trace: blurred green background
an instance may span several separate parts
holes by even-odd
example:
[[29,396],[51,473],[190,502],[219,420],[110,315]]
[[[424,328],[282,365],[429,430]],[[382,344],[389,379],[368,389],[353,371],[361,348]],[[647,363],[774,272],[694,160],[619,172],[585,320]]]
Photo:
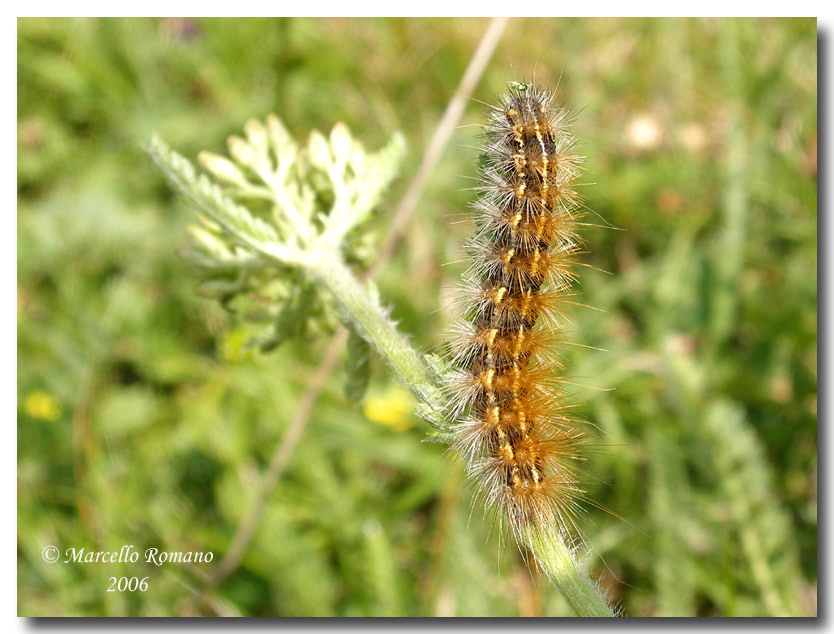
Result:
[[[352,404],[344,397],[342,365],[330,378],[240,564],[217,588],[206,589],[206,577],[222,557],[326,347],[326,339],[289,342],[270,355],[242,353],[240,323],[213,301],[200,297],[193,272],[180,256],[193,214],[168,188],[141,148],[154,131],[192,160],[203,148],[222,153],[225,139],[250,118],[276,112],[299,141],[342,120],[372,150],[400,129],[410,142],[407,160],[374,225],[381,235],[487,25],[487,19],[285,20],[22,19],[18,20],[18,609],[20,615],[501,616],[568,614],[557,594],[475,506],[459,470],[439,446],[422,442],[426,428],[410,414],[408,399],[379,360],[364,402]],[[604,311],[576,308],[572,340],[604,351],[573,347],[566,351],[577,410],[599,430],[590,457],[589,497],[606,510],[589,506],[582,522],[588,567],[628,616],[816,614],[817,542],[816,19],[512,19],[425,192],[403,242],[378,283],[400,326],[423,351],[438,349],[451,316],[448,300],[464,266],[462,245],[473,226],[459,222],[471,200],[483,106],[513,78],[555,87],[576,116],[573,128],[586,158],[582,192],[590,209],[618,230],[588,225],[579,301]],[[65,548],[214,551],[213,565],[47,564],[40,554],[49,543]],[[106,592],[110,576],[150,576],[147,592]]]

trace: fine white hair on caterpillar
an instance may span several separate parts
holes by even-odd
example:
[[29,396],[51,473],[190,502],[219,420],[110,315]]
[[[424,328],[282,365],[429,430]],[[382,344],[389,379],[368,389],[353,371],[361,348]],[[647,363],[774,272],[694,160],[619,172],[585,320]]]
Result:
[[460,297],[463,317],[452,329],[451,357],[454,368],[447,382],[454,425],[454,445],[466,465],[468,475],[489,506],[501,510],[515,534],[529,528],[552,527],[570,535],[576,527],[575,520],[583,494],[580,472],[584,431],[570,415],[554,374],[562,368],[552,346],[564,338],[565,310],[575,276],[570,265],[582,242],[574,232],[581,205],[572,186],[580,171],[573,137],[567,128],[568,113],[558,105],[553,94],[534,85],[513,82],[488,114],[477,199],[473,204],[477,229],[468,246],[472,265],[464,275]]

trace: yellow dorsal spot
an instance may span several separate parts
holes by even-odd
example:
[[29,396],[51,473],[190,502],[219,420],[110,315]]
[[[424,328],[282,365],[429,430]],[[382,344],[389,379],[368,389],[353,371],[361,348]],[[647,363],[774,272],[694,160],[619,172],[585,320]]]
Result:
[[[486,336],[485,340],[487,344],[487,346],[491,348],[494,344],[496,336],[497,336],[498,330],[496,327],[487,331],[486,332]],[[491,350],[490,353],[491,355]]]
[[494,303],[497,306],[501,304],[508,290],[505,286],[501,286],[495,293]]
[[512,227],[514,231],[517,228],[520,223],[522,219],[522,214],[519,210],[513,218]]
[[549,187],[547,176],[548,156],[542,135],[537,122],[536,127],[536,136],[541,148],[542,154],[542,167],[540,171],[540,174],[542,178],[541,195],[541,201],[543,208],[547,208]]
[[518,363],[514,360],[512,367],[513,376],[512,393],[514,394],[518,394],[520,390],[520,382],[521,370]]
[[513,118],[517,117],[518,115],[518,111],[514,108],[510,108],[507,113],[508,117]]
[[517,419],[518,427],[522,434],[526,434],[527,430],[527,419],[526,414],[522,407],[517,410]]
[[509,248],[505,253],[502,259],[505,264],[505,265],[509,265],[516,251],[514,248]]
[[513,358],[515,362],[520,355],[521,350],[523,345],[526,338],[525,330],[523,325],[519,325],[518,333],[515,339],[515,343],[513,351]]
[[[486,413],[486,422],[491,426],[497,426],[500,421],[500,409],[497,405],[488,409]],[[500,439],[504,438],[503,437],[503,431],[498,429],[498,434]]]
[[515,192],[516,196],[520,198],[524,195],[526,188],[526,184],[522,182],[519,185]]
[[535,125],[535,133],[536,137],[539,142],[542,149],[542,155],[545,159],[547,156],[546,150],[543,141],[543,136],[540,127],[537,122]]
[[513,449],[510,443],[506,442],[499,446],[499,452],[500,456],[505,462],[509,463],[514,460],[514,454]]
[[531,470],[532,474],[532,477],[537,489],[540,482],[541,477],[539,471],[534,466]]
[[538,276],[538,271],[541,258],[541,254],[540,249],[536,247],[533,254],[532,258],[530,260],[530,276],[534,278]]
[[483,385],[485,385],[488,390],[492,390],[494,381],[495,372],[495,368],[490,368],[483,372],[481,380]]

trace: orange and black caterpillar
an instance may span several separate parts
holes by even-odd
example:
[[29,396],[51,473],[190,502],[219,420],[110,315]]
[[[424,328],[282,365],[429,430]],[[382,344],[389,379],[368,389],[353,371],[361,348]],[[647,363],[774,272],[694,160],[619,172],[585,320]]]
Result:
[[557,358],[550,356],[550,343],[562,335],[564,308],[574,276],[569,265],[581,244],[574,232],[579,203],[572,186],[579,173],[573,137],[566,128],[567,113],[556,104],[553,94],[529,84],[511,83],[507,94],[491,109],[485,131],[486,141],[482,157],[480,194],[474,205],[478,229],[469,246],[474,262],[464,277],[464,320],[456,326],[450,391],[454,405],[455,445],[466,462],[468,473],[489,504],[502,509],[515,532],[529,525],[554,525],[563,530],[571,529],[582,493],[577,470],[581,457],[577,451],[584,435],[567,413],[562,394],[556,386],[552,370],[561,368]]

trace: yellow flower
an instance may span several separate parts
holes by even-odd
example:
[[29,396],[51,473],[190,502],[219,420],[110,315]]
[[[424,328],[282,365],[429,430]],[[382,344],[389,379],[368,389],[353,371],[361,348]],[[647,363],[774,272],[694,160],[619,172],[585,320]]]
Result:
[[60,417],[62,412],[60,404],[56,398],[50,394],[42,390],[35,390],[26,395],[24,402],[24,410],[27,415],[33,418],[49,421],[55,421]]
[[365,401],[363,408],[364,414],[370,420],[391,427],[397,431],[402,431],[414,425],[411,415],[414,405],[414,400],[410,392],[399,386],[393,386],[385,392],[376,396],[369,396]]

